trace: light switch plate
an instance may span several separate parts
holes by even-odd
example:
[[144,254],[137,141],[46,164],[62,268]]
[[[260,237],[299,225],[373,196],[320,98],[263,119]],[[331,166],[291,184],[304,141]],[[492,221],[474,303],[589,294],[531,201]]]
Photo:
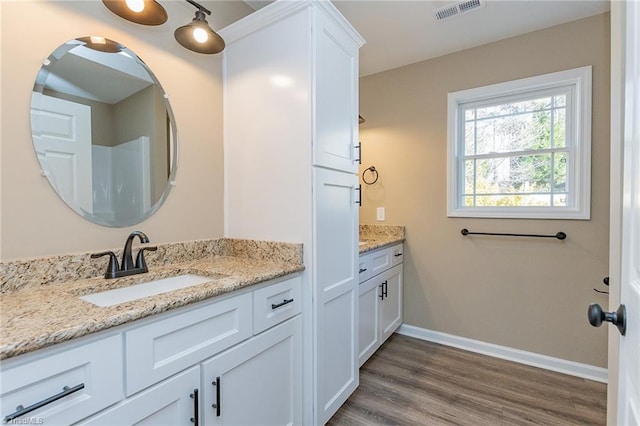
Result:
[[385,208],[383,207],[377,207],[377,220],[380,221],[384,221],[385,219]]

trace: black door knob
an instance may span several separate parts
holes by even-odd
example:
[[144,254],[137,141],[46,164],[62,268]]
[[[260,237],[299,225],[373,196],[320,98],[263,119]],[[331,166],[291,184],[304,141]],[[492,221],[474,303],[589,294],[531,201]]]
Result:
[[604,312],[599,304],[593,303],[588,306],[588,318],[591,325],[598,328],[603,322],[610,322],[617,327],[621,335],[625,336],[626,330],[626,310],[625,305],[620,305],[615,312]]

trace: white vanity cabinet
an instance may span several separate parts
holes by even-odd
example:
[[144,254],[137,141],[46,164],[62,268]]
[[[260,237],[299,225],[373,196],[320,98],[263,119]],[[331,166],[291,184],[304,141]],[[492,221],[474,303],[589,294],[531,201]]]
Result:
[[221,30],[226,46],[223,56],[224,93],[225,197],[225,233],[226,237],[300,242],[304,243],[303,329],[304,413],[303,424],[325,424],[358,386],[357,307],[358,301],[358,163],[358,50],[364,42],[331,2],[322,0],[276,1]]
[[360,260],[361,269],[366,269],[369,274],[366,279],[361,280],[359,287],[359,320],[358,324],[359,350],[359,365],[363,364],[402,323],[403,272],[402,267],[403,246],[401,244],[372,251],[361,255]]
[[70,424],[117,426],[137,424],[160,425],[227,424],[302,424],[302,380],[301,275],[297,274],[147,318],[114,329],[7,360],[2,363],[2,419],[14,413],[62,392],[69,393],[13,420],[20,423]]

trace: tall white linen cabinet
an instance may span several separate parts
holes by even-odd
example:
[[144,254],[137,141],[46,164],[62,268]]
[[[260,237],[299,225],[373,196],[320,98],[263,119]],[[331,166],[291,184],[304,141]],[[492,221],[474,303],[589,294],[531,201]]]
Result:
[[227,237],[285,241],[304,244],[302,359],[303,418],[295,420],[297,424],[325,424],[358,385],[358,212],[360,196],[358,186],[358,50],[365,42],[329,0],[278,0],[220,31],[227,45],[223,55],[224,103],[225,231]]

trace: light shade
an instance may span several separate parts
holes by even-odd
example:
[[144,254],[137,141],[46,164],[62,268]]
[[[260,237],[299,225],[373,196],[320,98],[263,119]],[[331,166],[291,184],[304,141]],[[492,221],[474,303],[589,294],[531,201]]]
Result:
[[198,10],[195,14],[196,15],[192,22],[175,30],[174,35],[179,44],[192,51],[205,54],[213,54],[221,52],[225,47],[225,43],[221,36],[212,30],[205,18],[205,14],[202,10]]
[[[166,10],[158,3],[154,0],[137,0],[133,1],[119,0],[102,0],[106,7],[115,14],[125,19],[138,24],[155,26],[156,25],[160,25],[167,21],[168,17]],[[128,3],[135,8],[136,5],[140,11],[134,11],[128,4]]]

